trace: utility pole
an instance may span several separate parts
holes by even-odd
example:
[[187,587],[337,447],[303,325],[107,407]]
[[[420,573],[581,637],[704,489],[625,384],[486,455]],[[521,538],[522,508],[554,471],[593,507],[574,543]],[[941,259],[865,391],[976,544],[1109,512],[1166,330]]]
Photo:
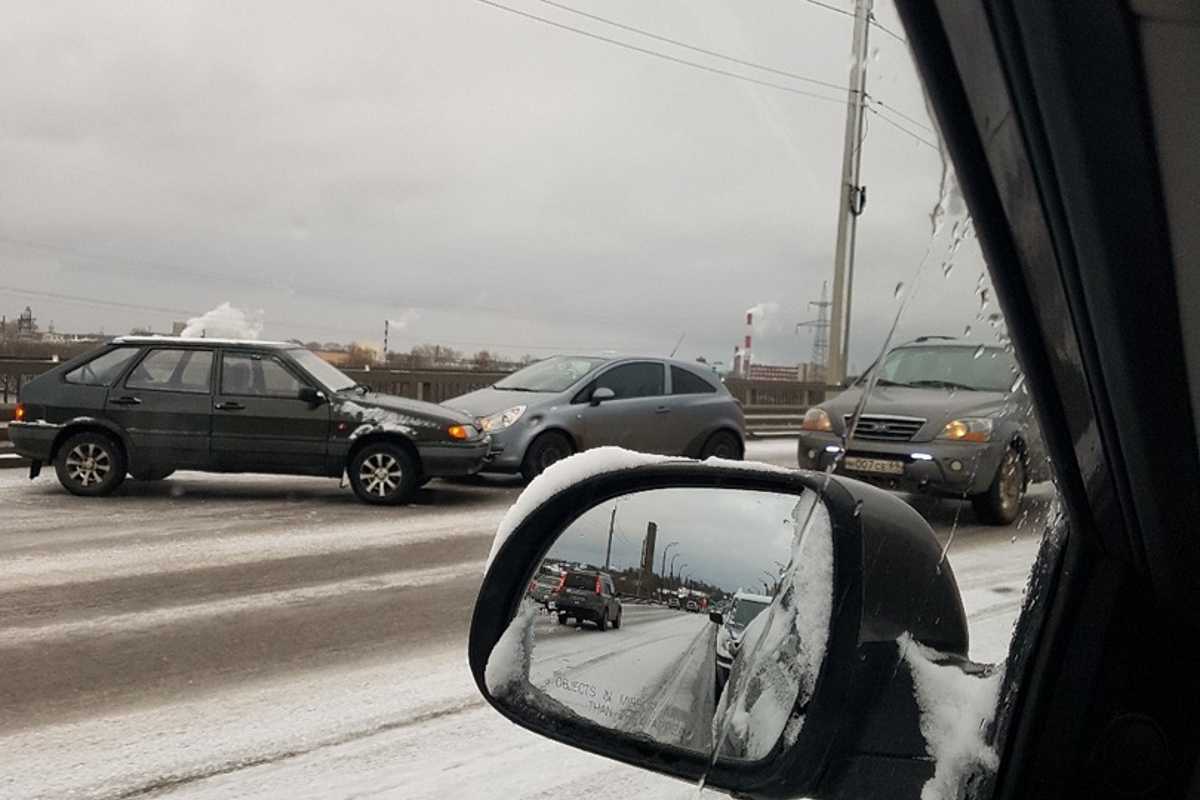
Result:
[[831,331],[826,381],[837,386],[845,380],[849,338],[856,222],[865,205],[865,189],[859,182],[863,118],[864,113],[869,23],[873,0],[856,0],[852,58],[844,146],[843,170],[839,196],[839,214],[835,257]]
[[615,525],[615,519],[617,511],[615,502],[610,518],[610,523],[608,533],[607,547],[604,567],[604,571],[607,572],[610,570],[611,555],[612,543]]

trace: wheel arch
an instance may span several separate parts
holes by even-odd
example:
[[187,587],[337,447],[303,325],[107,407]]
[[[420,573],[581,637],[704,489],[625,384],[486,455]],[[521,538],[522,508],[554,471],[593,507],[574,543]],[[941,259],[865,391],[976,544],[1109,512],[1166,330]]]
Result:
[[414,442],[402,434],[390,431],[378,430],[358,437],[347,452],[344,459],[343,470],[347,468],[361,450],[372,444],[381,442],[395,445],[406,451],[408,455],[412,457],[420,475],[424,476],[424,466],[419,450]]
[[49,459],[51,463],[56,461],[64,443],[72,437],[80,433],[91,432],[102,434],[113,439],[122,452],[127,466],[135,454],[124,432],[116,426],[105,420],[90,418],[86,418],[72,421],[63,426],[56,436],[52,444]]

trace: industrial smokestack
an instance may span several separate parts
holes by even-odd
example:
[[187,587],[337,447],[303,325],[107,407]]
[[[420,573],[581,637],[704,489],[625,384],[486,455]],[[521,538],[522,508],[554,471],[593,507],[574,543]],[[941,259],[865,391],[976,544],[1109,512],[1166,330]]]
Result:
[[746,315],[746,331],[744,339],[744,344],[742,362],[742,376],[748,380],[750,376],[751,358],[753,319],[753,311],[748,311]]

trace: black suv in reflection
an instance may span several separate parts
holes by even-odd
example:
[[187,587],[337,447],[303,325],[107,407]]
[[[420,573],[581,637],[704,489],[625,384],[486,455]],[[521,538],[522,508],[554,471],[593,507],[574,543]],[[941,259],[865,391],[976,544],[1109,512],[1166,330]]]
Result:
[[[987,346],[939,337],[925,337],[892,349],[846,391],[806,412],[799,437],[798,460],[802,468],[824,470],[832,464],[836,471],[890,489],[921,492],[969,499],[977,519],[987,524],[1007,525],[1015,519],[1029,481],[1046,479],[1048,469],[1041,438],[1020,373],[1011,353],[998,346]],[[862,406],[853,432],[846,434]],[[870,395],[862,400],[871,379]]]
[[62,486],[78,495],[105,495],[116,489],[128,473],[138,480],[158,480],[179,469],[219,472],[254,472],[338,477],[345,472],[356,495],[367,504],[403,503],[430,477],[471,475],[481,468],[490,441],[470,417],[433,404],[374,393],[303,347],[284,343],[163,337],[125,337],[44,373],[23,387],[9,434],[16,451],[33,460],[30,477],[36,477],[43,463],[54,463]]
[[558,624],[565,624],[568,618],[573,618],[581,624],[586,619],[596,624],[601,632],[610,627],[620,629],[622,620],[622,606],[610,576],[605,572],[594,570],[570,570],[563,574],[557,587],[551,591],[548,607],[551,612],[557,614]]

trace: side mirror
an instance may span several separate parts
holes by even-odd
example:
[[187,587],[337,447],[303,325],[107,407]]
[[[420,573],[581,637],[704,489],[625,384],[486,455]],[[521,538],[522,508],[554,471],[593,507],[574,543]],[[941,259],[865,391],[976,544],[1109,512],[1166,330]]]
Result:
[[719,625],[724,624],[724,615],[720,612],[712,611],[714,612],[709,612],[709,617],[710,621]]
[[605,387],[598,387],[592,392],[589,403],[593,406],[597,406],[602,402],[616,398],[615,392],[611,388]]
[[312,387],[305,387],[299,388],[298,393],[299,399],[306,402],[310,408],[315,408],[324,403],[327,399],[324,393]]
[[[904,501],[854,480],[769,467],[716,465],[599,448],[564,460],[530,484],[501,524],[474,611],[469,640],[469,663],[480,692],[505,717],[544,736],[621,761],[747,797],[854,797],[863,786],[892,786],[900,797],[915,797],[933,772],[904,651],[925,646],[950,663],[967,662],[967,624],[953,574],[929,525]],[[605,627],[600,606],[585,596],[558,599],[557,613],[539,614],[539,605],[524,599],[527,582],[544,564],[570,569],[603,570],[638,588],[622,600],[621,615]],[[778,589],[731,646],[727,629],[649,601],[683,586],[717,604],[761,585],[764,571],[779,576]],[[686,580],[662,564],[667,539],[688,564]],[[564,628],[566,612],[577,624]]]

